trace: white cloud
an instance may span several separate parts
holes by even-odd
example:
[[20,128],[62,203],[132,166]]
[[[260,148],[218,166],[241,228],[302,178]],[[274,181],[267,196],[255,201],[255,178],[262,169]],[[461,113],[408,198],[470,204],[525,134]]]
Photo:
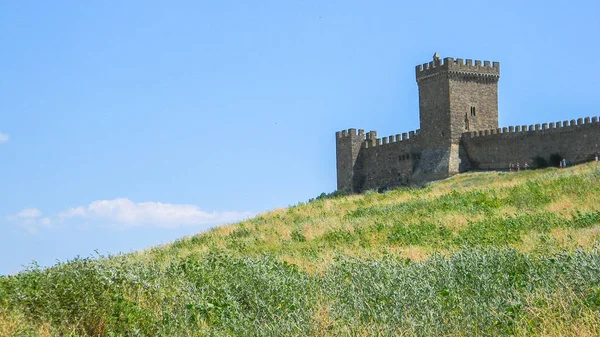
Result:
[[5,134],[1,132],[0,133],[0,144],[7,142],[9,139],[9,135]]
[[60,219],[65,219],[75,217],[83,217],[86,215],[86,211],[83,207],[79,206],[81,207],[71,208],[66,211],[60,212],[58,215]]
[[26,229],[29,233],[34,234],[38,233],[38,228],[43,227],[50,228],[52,225],[52,220],[48,217],[42,217],[42,213],[39,209],[35,208],[26,208],[15,214],[6,217],[7,220],[20,226]]
[[234,222],[249,217],[252,213],[244,212],[207,212],[200,210],[197,206],[188,204],[175,204],[156,202],[134,202],[126,198],[118,198],[110,200],[101,200],[95,201],[84,207],[81,206],[69,209],[63,212],[59,213],[59,217],[63,222],[67,219],[79,218],[94,221],[99,221],[107,224],[116,225],[120,227],[129,227],[150,226],[168,228],[197,225],[216,225]]
[[32,233],[36,233],[40,227],[52,228],[54,223],[62,226],[79,225],[91,226],[98,225],[102,226],[106,225],[121,228],[140,227],[145,226],[149,227],[174,228],[185,226],[210,226],[235,222],[249,217],[252,213],[246,212],[208,212],[200,210],[197,206],[189,204],[175,204],[156,202],[134,202],[126,198],[118,198],[110,200],[97,200],[86,206],[73,207],[49,217],[42,217],[42,212],[35,208],[27,208],[14,215],[7,217],[9,221],[16,223],[25,228]]
[[42,214],[40,210],[36,208],[26,208],[28,209],[24,209],[15,215],[15,217],[20,218],[37,218],[41,216]]

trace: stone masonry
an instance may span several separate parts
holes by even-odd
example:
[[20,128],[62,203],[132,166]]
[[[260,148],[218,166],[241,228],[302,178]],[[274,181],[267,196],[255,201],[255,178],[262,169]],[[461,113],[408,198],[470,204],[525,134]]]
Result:
[[570,164],[591,160],[599,152],[600,136],[600,124],[597,117],[532,125],[498,127],[498,82],[500,75],[500,66],[498,62],[480,61],[446,58],[442,60],[436,52],[431,62],[416,66],[416,79],[419,89],[420,129],[380,138],[374,130],[366,133],[362,130],[350,129],[336,133],[337,189],[355,194],[370,189],[388,188],[400,185],[417,184],[445,178],[472,169],[508,169],[510,163],[520,162],[522,167],[526,161],[532,169],[540,163],[551,161],[551,156],[565,158]]

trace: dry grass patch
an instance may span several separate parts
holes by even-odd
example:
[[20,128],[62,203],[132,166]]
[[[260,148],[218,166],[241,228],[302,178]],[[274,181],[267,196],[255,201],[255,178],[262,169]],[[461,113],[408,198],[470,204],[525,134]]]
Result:
[[316,331],[314,336],[325,336],[331,329],[334,325],[334,322],[330,316],[330,312],[331,308],[327,303],[323,303],[319,305],[317,310],[315,310],[314,321]]
[[[536,323],[536,335],[547,337],[556,337],[560,336],[577,337],[587,337],[600,336],[600,313],[586,306],[583,298],[568,287],[564,287],[560,292],[549,295],[541,295],[533,296],[528,300],[529,304],[525,309],[529,321],[521,321],[515,335],[520,336],[527,336],[531,335],[530,328],[531,321]],[[544,298],[544,305],[540,306],[540,296]]]
[[440,224],[450,229],[457,230],[465,229],[470,221],[477,221],[481,220],[486,217],[484,215],[480,215],[473,217],[467,217],[463,214],[450,213],[445,215],[438,220]]
[[522,242],[510,246],[524,253],[530,253],[540,246],[541,242],[541,233],[535,232],[529,232],[521,237]]
[[550,230],[552,231],[550,233],[559,245],[564,246],[575,245],[576,247],[589,248],[593,247],[597,243],[600,236],[600,225],[591,228],[575,229],[569,229],[571,228],[563,229],[564,228]]
[[571,211],[576,208],[574,208],[574,202],[576,202],[572,199],[563,197],[553,202],[552,202],[545,207],[546,210],[556,214],[566,215],[570,215]]
[[431,253],[427,250],[422,247],[418,246],[411,246],[407,247],[400,247],[398,250],[399,255],[405,258],[409,259],[414,262],[420,262],[425,260],[431,256]]
[[454,176],[437,183],[432,183],[432,186],[437,189],[445,189],[449,191],[451,190],[458,189],[466,191],[474,189],[478,189],[484,186],[488,188],[492,187],[496,188],[501,187],[508,187],[517,185],[525,177],[531,178],[533,171],[525,172],[513,173],[493,171],[480,171],[478,172],[471,172]]
[[178,250],[177,255],[178,258],[184,259],[192,255],[198,254],[207,253],[210,251],[210,247],[203,245],[197,245],[196,247],[183,249]]
[[[362,205],[355,204],[349,205],[344,209],[347,212],[353,211],[360,207],[366,207],[374,205],[379,205],[383,206],[388,205],[392,205],[407,202],[417,198],[425,197],[429,197],[432,192],[420,195],[416,193],[411,193],[412,191],[405,187],[401,187],[396,190],[390,191],[382,195],[383,199],[379,200],[372,198]],[[438,192],[441,196],[444,193]]]
[[[380,259],[384,256],[395,256],[408,259],[414,262],[420,262],[425,260],[432,256],[432,250],[419,246],[403,246],[383,245],[379,247],[375,247],[366,254],[361,257],[365,257],[372,259]],[[435,252],[440,253],[444,255],[444,252],[440,250],[436,250]],[[350,254],[346,256],[360,257],[355,254]]]
[[38,322],[34,327],[32,332],[32,325],[26,321],[22,314],[8,314],[4,312],[0,312],[0,336],[4,337],[15,336],[25,336],[48,337],[57,336],[52,331],[50,323],[46,322]]
[[341,219],[333,217],[318,221],[312,222],[304,226],[302,230],[302,234],[306,237],[307,240],[313,240],[324,235],[329,231],[341,228],[350,229],[350,226],[346,226],[346,223],[343,223]]
[[240,224],[234,224],[230,225],[222,226],[215,228],[215,233],[214,231],[215,236],[220,236],[225,237],[235,230],[236,230],[239,225]]

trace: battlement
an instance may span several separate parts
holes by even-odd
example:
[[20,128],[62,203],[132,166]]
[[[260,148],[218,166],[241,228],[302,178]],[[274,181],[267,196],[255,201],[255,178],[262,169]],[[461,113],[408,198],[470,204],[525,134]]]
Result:
[[380,138],[377,138],[377,134],[374,130],[366,134],[366,140],[363,144],[363,148],[371,148],[379,146],[383,146],[394,143],[403,142],[413,141],[417,139],[419,134],[419,129],[416,130],[407,132],[408,133],[403,133]]
[[500,135],[516,135],[526,133],[538,133],[542,134],[548,132],[556,132],[574,130],[584,126],[589,126],[599,123],[599,117],[595,116],[593,117],[588,117],[569,120],[546,123],[527,125],[521,125],[504,127],[495,129],[467,132],[463,134],[470,138]]
[[352,128],[349,129],[336,132],[336,138],[355,137],[360,137],[365,138],[365,134],[363,129],[357,129],[359,130]]
[[498,81],[500,74],[500,62],[495,62],[475,60],[468,59],[464,60],[460,58],[455,59],[448,57],[440,59],[436,52],[433,61],[416,66],[416,78],[417,82],[443,74],[447,74],[465,76],[493,81]]
[[420,129],[399,134],[387,136],[388,137],[377,138],[377,131],[370,131],[366,134],[363,129],[357,129],[351,128],[349,129],[336,132],[336,138],[341,140],[349,137],[351,138],[360,139],[364,141],[362,145],[363,148],[370,148],[394,143],[399,142],[403,142],[407,141],[414,140],[418,137]]

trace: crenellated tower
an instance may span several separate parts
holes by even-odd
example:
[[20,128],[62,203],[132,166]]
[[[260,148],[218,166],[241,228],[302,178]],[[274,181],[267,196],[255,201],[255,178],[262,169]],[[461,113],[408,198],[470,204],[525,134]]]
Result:
[[468,169],[468,161],[461,153],[460,143],[461,135],[465,132],[484,130],[498,127],[498,82],[500,74],[500,64],[496,62],[447,58],[441,59],[436,52],[431,62],[416,66],[416,79],[419,89],[420,126],[423,143],[423,164],[418,170],[424,180],[437,179],[446,177]]
[[478,61],[448,58],[440,59],[439,55],[435,53],[431,62],[416,66],[416,78],[419,88],[420,123],[422,135],[427,138],[432,145],[456,144],[464,132],[498,128],[498,82],[500,75],[500,62]]
[[341,191],[350,192],[354,192],[355,178],[356,162],[363,143],[365,140],[364,130],[357,130],[353,128],[339,132],[336,132],[336,157],[337,179],[337,189]]

